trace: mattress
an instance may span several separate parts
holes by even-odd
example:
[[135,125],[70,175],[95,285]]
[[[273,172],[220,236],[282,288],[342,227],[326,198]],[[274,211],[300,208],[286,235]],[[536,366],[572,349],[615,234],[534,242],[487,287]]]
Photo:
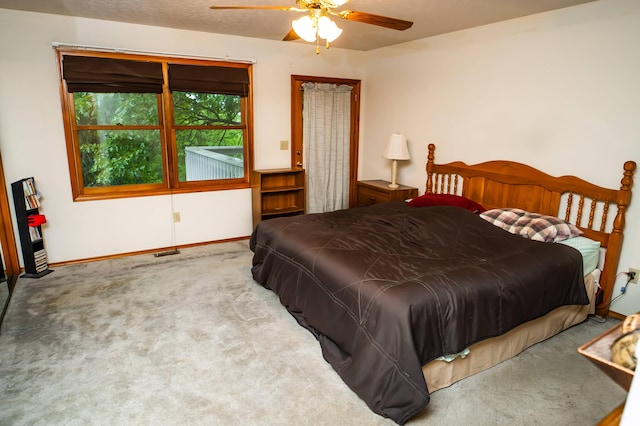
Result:
[[515,356],[534,344],[541,342],[576,324],[583,322],[589,314],[595,314],[595,297],[598,287],[596,278],[599,274],[600,270],[595,270],[585,277],[585,287],[590,301],[590,305],[571,305],[559,307],[541,317],[520,325],[503,335],[485,340],[470,346],[465,357],[455,357],[453,361],[435,360],[424,365],[422,369],[428,389],[433,392],[449,386],[458,381],[487,369]]

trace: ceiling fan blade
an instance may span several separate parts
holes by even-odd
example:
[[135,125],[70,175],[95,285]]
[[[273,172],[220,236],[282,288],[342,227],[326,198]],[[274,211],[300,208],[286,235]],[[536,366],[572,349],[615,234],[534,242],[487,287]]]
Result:
[[208,8],[215,10],[273,10],[294,11],[305,11],[296,7],[282,6],[211,6]]
[[402,31],[409,28],[414,24],[412,22],[389,17],[351,10],[347,10],[336,13],[339,17],[346,20],[364,23]]
[[291,41],[300,39],[300,38],[296,32],[292,29],[284,36],[283,41]]

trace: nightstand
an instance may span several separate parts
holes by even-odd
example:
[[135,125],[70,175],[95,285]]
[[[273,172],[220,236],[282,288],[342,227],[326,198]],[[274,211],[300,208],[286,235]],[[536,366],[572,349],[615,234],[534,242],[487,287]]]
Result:
[[403,185],[399,185],[399,187],[394,189],[388,187],[390,182],[382,180],[365,180],[357,182],[357,200],[356,204],[358,207],[376,204],[386,202],[414,198],[418,196],[418,188]]

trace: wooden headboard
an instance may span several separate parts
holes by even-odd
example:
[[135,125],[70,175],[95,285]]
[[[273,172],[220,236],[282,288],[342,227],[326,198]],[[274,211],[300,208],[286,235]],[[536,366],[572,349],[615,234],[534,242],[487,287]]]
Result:
[[624,163],[620,189],[603,188],[573,176],[554,177],[524,164],[508,161],[491,161],[474,165],[468,165],[462,162],[455,162],[444,164],[435,164],[434,159],[435,145],[429,144],[428,151],[426,193],[436,193],[457,194],[476,201],[488,209],[510,207],[543,214],[556,216],[574,224],[582,229],[585,237],[599,241],[606,250],[600,282],[603,290],[603,299],[596,309],[596,313],[601,316],[606,316],[608,312],[621,252],[626,211],[631,199],[631,190],[636,163],[632,160]]

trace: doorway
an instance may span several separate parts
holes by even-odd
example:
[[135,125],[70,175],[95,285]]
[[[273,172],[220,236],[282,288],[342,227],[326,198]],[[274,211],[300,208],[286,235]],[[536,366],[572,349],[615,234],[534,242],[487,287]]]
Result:
[[6,272],[0,280],[0,322],[2,321],[8,305],[15,284],[20,271],[19,261],[15,237],[13,230],[7,190],[1,156],[0,157],[0,239],[1,255],[4,265],[0,264],[0,268],[4,268],[2,273]]
[[358,154],[360,97],[360,80],[334,78],[307,76],[291,75],[291,111],[292,133],[291,156],[291,168],[302,168],[304,155],[303,132],[303,83],[325,83],[339,85],[347,85],[351,87],[351,92],[350,114],[349,119],[350,123],[349,138],[349,206],[352,207],[356,205],[356,194]]

